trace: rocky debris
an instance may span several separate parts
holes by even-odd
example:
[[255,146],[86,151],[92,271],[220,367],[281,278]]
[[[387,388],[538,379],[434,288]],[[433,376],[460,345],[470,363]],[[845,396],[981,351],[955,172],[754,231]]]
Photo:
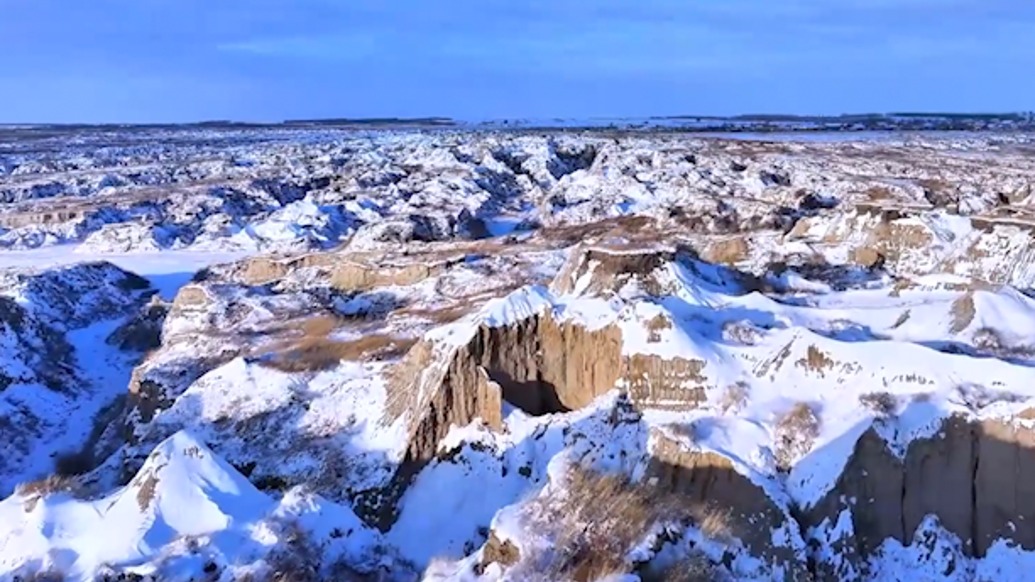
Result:
[[118,346],[121,350],[144,352],[157,348],[161,345],[161,331],[166,317],[170,308],[170,304],[163,302],[157,294],[152,296],[152,300],[135,315],[111,333],[107,339],[108,343]]
[[479,575],[484,575],[489,566],[495,564],[505,569],[518,563],[521,559],[520,550],[509,540],[500,540],[494,532],[490,532],[487,540],[480,550],[481,555],[479,563],[475,566],[475,572]]

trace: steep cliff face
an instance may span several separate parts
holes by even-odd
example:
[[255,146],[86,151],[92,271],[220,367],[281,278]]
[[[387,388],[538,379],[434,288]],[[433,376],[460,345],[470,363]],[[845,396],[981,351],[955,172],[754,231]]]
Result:
[[549,414],[582,408],[613,387],[621,372],[621,334],[614,326],[592,331],[576,324],[556,322],[546,314],[498,328],[480,327],[476,336],[457,357],[470,358],[487,371],[488,377],[500,385],[505,400],[533,415]]
[[[463,427],[478,419],[497,431],[502,427],[503,402],[507,402],[534,416],[568,411],[586,406],[597,397],[613,388],[621,372],[620,337],[615,328],[591,331],[577,325],[556,322],[547,315],[536,315],[498,328],[482,324],[472,331],[467,342],[453,348],[425,340],[415,346],[390,374],[386,420],[390,424],[401,418],[407,419],[409,438],[404,460],[393,483],[390,497],[397,498],[408,484],[408,480],[436,455],[439,444],[453,427]],[[390,526],[391,518],[380,518],[383,530]]]
[[945,531],[959,539],[964,556],[983,558],[997,541],[1006,540],[1026,550],[1035,549],[1035,499],[1031,483],[1035,470],[1035,432],[1026,422],[1013,419],[976,420],[955,415],[943,420],[933,436],[910,441],[901,456],[894,453],[884,438],[873,428],[867,429],[859,439],[834,488],[819,503],[801,513],[805,528],[825,529],[820,523],[834,524],[842,512],[847,511],[852,523],[851,551],[842,553],[836,560],[850,559],[860,569],[889,538],[908,546],[915,542],[915,535],[927,519],[934,517]]
[[648,484],[659,487],[677,496],[680,504],[689,509],[693,524],[707,537],[738,541],[744,544],[750,554],[762,560],[775,572],[781,572],[786,580],[803,580],[808,573],[805,547],[797,524],[786,506],[782,506],[763,488],[753,482],[729,458],[715,452],[695,450],[660,431],[654,431],[652,435],[653,444],[644,477]]

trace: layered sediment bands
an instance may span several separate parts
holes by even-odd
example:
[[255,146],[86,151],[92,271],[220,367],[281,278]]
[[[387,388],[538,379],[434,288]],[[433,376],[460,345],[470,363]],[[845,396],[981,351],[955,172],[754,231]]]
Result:
[[291,270],[290,262],[267,257],[252,257],[238,263],[233,273],[233,278],[249,285],[261,285],[277,281],[287,276]]
[[854,550],[865,557],[875,551],[885,539],[892,538],[909,545],[925,516],[935,516],[943,528],[959,537],[966,555],[982,558],[997,539],[1009,540],[1028,550],[1035,549],[1035,431],[1004,420],[976,421],[954,416],[945,420],[935,436],[914,441],[909,445],[903,458],[894,455],[874,429],[868,429],[857,442],[854,451],[835,486],[821,501],[802,516],[805,527],[817,526],[825,519],[835,522],[842,510],[849,509],[854,529]]
[[620,252],[606,249],[584,248],[576,250],[555,278],[553,286],[554,291],[560,294],[572,293],[599,294],[604,295],[617,291],[633,279],[637,280],[648,294],[660,295],[667,291],[659,281],[650,275],[683,257],[681,252],[665,250],[630,252]]
[[851,249],[849,255],[854,261],[865,266],[870,266],[877,256],[884,257],[895,266],[901,261],[907,266],[916,261],[917,253],[926,252],[935,241],[935,235],[931,229],[915,217],[923,209],[910,209],[863,204],[858,207],[856,215],[843,219],[834,220],[827,216],[806,217],[799,220],[787,235],[788,239],[817,238],[827,244],[848,244]]
[[857,205],[856,213],[842,216],[821,215],[801,218],[786,236],[785,240],[803,239],[820,248],[845,248],[850,261],[868,267],[886,262],[888,269],[899,275],[922,275],[934,272],[946,272],[983,280],[995,284],[1007,284],[1022,288],[1031,287],[1035,278],[1035,254],[1031,249],[1035,222],[1026,216],[999,216],[969,217],[969,227],[964,223],[944,223],[925,206],[906,206],[896,203],[865,203]]
[[[582,246],[573,250],[562,268],[555,277],[551,288],[554,293],[608,297],[616,295],[633,283],[638,293],[659,297],[677,293],[686,283],[682,277],[698,278],[701,283],[722,287],[733,293],[747,292],[761,288],[763,283],[754,275],[719,264],[733,262],[732,254],[738,255],[747,248],[745,238],[706,242],[701,245],[702,252],[682,244],[672,248],[636,248],[627,250],[612,248]],[[718,260],[703,268],[702,255]],[[716,255],[731,253],[723,259]]]
[[[793,541],[797,536],[797,529],[791,517],[773,501],[763,489],[738,472],[728,458],[715,453],[690,450],[655,429],[652,433],[654,445],[645,476],[649,482],[666,491],[679,495],[686,505],[696,526],[709,538],[723,540],[739,539],[752,554],[775,566],[783,568],[788,580],[805,579],[806,570],[802,544],[795,545]],[[790,527],[789,545],[774,544],[774,531]]]
[[454,260],[420,261],[392,265],[383,257],[352,257],[337,253],[314,253],[291,259],[271,257],[254,257],[243,261],[234,267],[230,279],[249,285],[262,285],[280,281],[299,269],[317,269],[324,274],[329,284],[336,289],[350,291],[361,291],[389,285],[411,285],[442,273],[455,263],[462,261],[462,256]]
[[701,253],[701,258],[713,264],[718,264],[733,265],[743,260],[749,256],[750,252],[750,247],[746,235],[709,241],[702,245]]
[[707,380],[702,374],[706,363],[700,360],[680,358],[664,358],[654,355],[634,354],[623,358],[622,377],[631,399],[640,409],[659,408],[681,410],[693,410],[706,401],[705,385]]
[[445,271],[446,264],[416,264],[391,267],[364,265],[359,263],[338,265],[333,268],[330,279],[331,286],[343,290],[365,290],[383,286],[396,285],[406,286],[415,284]]
[[172,311],[179,311],[205,308],[210,302],[210,298],[207,291],[200,285],[193,284],[182,287],[177,293],[172,304]]

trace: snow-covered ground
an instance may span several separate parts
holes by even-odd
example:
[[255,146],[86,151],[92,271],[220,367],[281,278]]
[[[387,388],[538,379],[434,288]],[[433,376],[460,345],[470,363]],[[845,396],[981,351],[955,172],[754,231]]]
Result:
[[913,134],[833,140],[744,134],[739,140],[667,134],[345,131],[166,132],[160,146],[134,136],[63,138],[67,154],[50,160],[14,146],[0,157],[0,489],[0,582],[45,574],[73,581],[132,575],[158,580],[264,580],[304,570],[304,580],[651,580],[695,570],[704,579],[902,580],[919,572],[931,580],[1024,579],[1035,548],[1035,504],[1025,485],[1035,474],[1030,454],[1035,406],[1035,279],[1029,138],[1023,135]]

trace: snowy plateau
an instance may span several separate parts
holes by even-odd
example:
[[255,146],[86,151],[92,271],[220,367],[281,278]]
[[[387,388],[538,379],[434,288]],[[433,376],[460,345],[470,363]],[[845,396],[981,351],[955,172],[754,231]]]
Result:
[[704,136],[672,129],[358,129],[212,126],[182,127],[2,127],[0,146],[0,581],[369,581],[1025,580],[1035,564],[1035,138],[1019,132],[896,132],[877,134]]

